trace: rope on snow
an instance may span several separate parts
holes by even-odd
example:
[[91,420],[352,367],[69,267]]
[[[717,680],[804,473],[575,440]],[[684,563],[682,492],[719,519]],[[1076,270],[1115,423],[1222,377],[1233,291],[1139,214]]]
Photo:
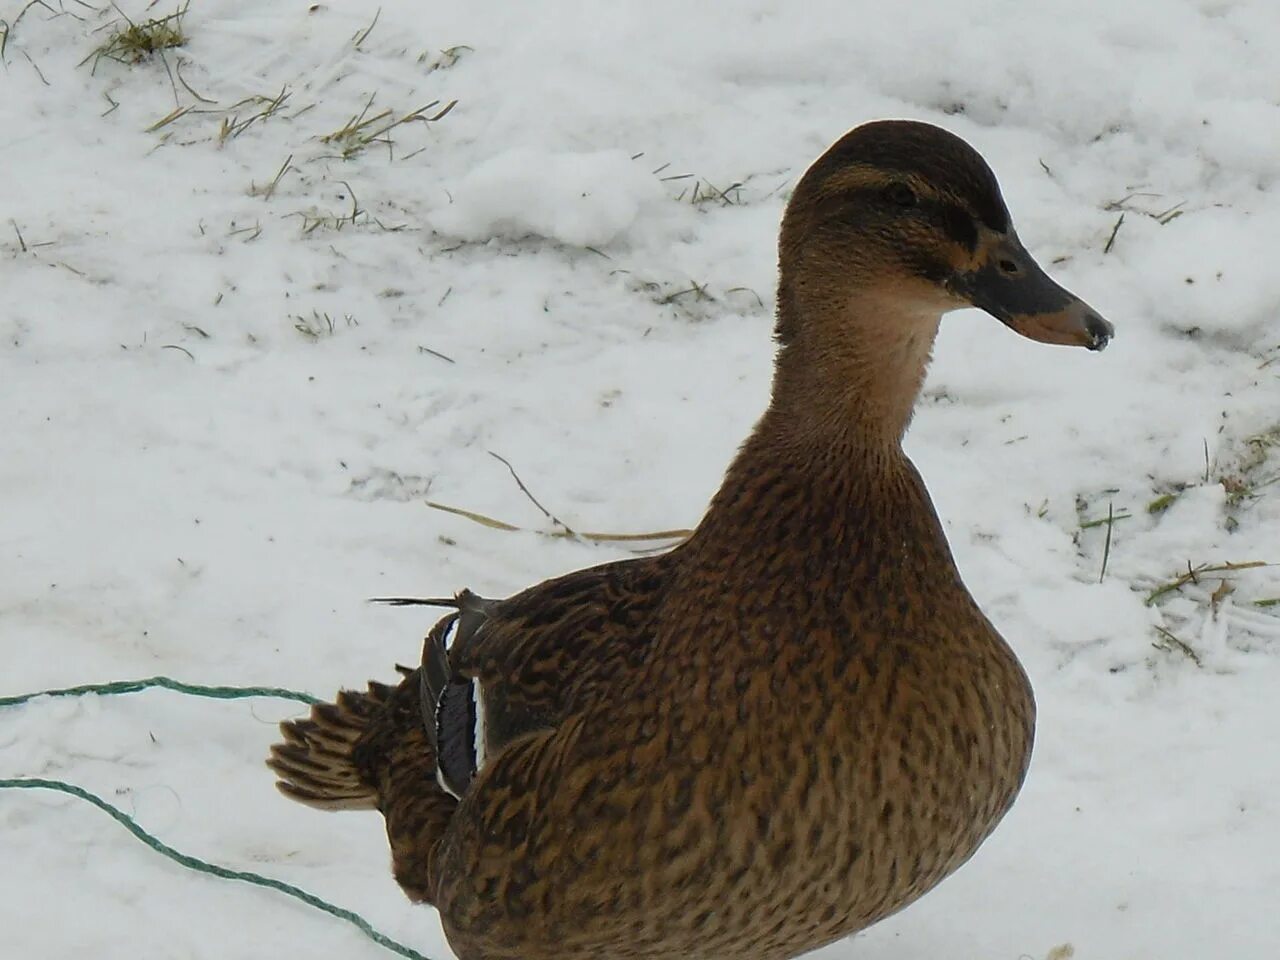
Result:
[[[163,842],[140,826],[135,819],[92,792],[66,781],[38,778],[0,778],[0,789],[35,789],[55,791],[75,797],[101,810],[130,832],[134,837],[165,857],[191,870],[229,880],[235,880],[277,891],[353,925],[377,944],[409,960],[429,960],[425,956],[380,932],[359,914],[328,902],[294,885],[252,872],[227,868],[181,852]],[[121,695],[153,688],[164,688],[186,695],[222,699],[241,699],[255,697],[267,697],[311,704],[319,701],[309,694],[280,688],[215,686],[186,683],[158,675],[148,679],[84,685],[0,698],[0,707],[20,705],[42,696]]]

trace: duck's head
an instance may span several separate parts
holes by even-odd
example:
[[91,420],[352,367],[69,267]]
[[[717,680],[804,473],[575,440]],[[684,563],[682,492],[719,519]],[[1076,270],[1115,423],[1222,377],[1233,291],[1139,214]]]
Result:
[[976,151],[960,138],[930,124],[907,121],[879,121],[859,126],[840,139],[810,167],[797,186],[785,214],[780,241],[779,339],[784,345],[804,336],[806,323],[829,328],[818,335],[829,340],[832,325],[859,313],[860,337],[877,334],[865,324],[908,324],[916,317],[937,318],[942,312],[972,305],[981,308],[1024,336],[1043,342],[1104,349],[1114,328],[1087,304],[1051,280],[1019,241],[993,172]]

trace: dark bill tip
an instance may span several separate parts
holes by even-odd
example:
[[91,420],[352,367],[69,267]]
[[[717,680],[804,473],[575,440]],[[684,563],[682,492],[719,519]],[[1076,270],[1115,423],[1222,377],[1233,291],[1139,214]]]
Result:
[[1113,325],[1097,314],[1089,311],[1084,321],[1086,332],[1091,339],[1086,345],[1089,350],[1098,351],[1105,349],[1114,335],[1114,329]]

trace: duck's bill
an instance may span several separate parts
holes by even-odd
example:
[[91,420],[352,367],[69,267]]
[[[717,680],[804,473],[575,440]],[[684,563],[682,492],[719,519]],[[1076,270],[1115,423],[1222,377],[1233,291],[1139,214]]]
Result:
[[1104,349],[1114,334],[1113,326],[1086,303],[1050,279],[1012,233],[990,247],[984,264],[975,270],[957,276],[951,283],[952,291],[989,313],[1023,336],[1040,342],[1084,347],[1096,351]]

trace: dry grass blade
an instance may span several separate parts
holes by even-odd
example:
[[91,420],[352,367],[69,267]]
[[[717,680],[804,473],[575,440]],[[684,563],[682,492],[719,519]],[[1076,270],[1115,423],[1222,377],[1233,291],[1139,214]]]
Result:
[[1227,562],[1216,564],[1203,564],[1193,567],[1189,562],[1187,571],[1176,578],[1159,586],[1147,595],[1145,602],[1148,607],[1167,594],[1179,590],[1184,584],[1197,582],[1202,574],[1237,571],[1274,566],[1275,564],[1262,561],[1248,561],[1239,563]]
[[1122,519],[1125,517],[1117,518],[1114,514],[1113,504],[1109,502],[1108,509],[1108,515],[1106,519],[1106,535],[1099,579],[1099,583],[1102,583],[1105,579],[1111,548],[1113,527],[1116,519]]
[[421,353],[428,354],[439,358],[451,364],[457,364],[455,359],[439,351],[423,345],[418,345],[417,350]]
[[474,48],[464,44],[459,44],[439,51],[439,56],[432,60],[430,52],[425,52],[418,57],[418,63],[426,65],[426,72],[430,73],[439,70],[446,70],[452,68],[462,57],[464,53],[474,52]]
[[563,529],[571,538],[577,536],[569,526],[555,516],[540,503],[524,483],[510,462],[500,455],[490,450],[489,455],[505,465],[521,491],[533,504],[546,517],[556,526]]
[[572,538],[601,543],[635,543],[682,540],[692,535],[693,530],[682,528],[639,533],[575,532],[565,530],[543,531],[533,531],[472,511],[432,501],[425,501],[428,507],[467,519],[486,527],[507,532],[531,532],[554,539],[565,539]]
[[644,542],[660,540],[685,540],[695,532],[691,529],[685,528],[674,528],[667,530],[637,533],[613,533],[584,531],[577,534],[580,538],[592,541],[603,542]]
[[1110,253],[1114,245],[1119,230],[1125,219],[1125,213],[1121,212],[1112,230],[1103,250],[1104,255]]
[[1126,512],[1114,513],[1111,505],[1109,505],[1108,516],[1092,520],[1082,521],[1078,524],[1081,530],[1092,529],[1097,527],[1106,526],[1110,528],[1113,524],[1122,520],[1130,519],[1132,515]]
[[691,287],[674,291],[657,301],[662,305],[673,303],[686,296],[693,294],[696,301],[714,302],[716,298],[708,292],[709,281],[701,284],[691,280]]
[[456,105],[458,101],[454,100],[447,104],[435,114],[430,116],[425,115],[427,111],[439,105],[440,101],[436,100],[418,109],[405,114],[398,119],[375,131],[369,135],[370,141],[377,140],[394,128],[412,122],[434,123],[446,116]]
[[762,308],[765,306],[765,302],[758,292],[751,288],[743,286],[736,286],[725,290],[725,294],[731,294],[743,292],[750,294],[755,301],[758,307]]
[[1197,667],[1203,667],[1202,660],[1193,648],[1164,627],[1156,626],[1156,630],[1163,639],[1165,643],[1153,643],[1152,646],[1159,650],[1170,651],[1177,650],[1194,662]]
[[430,508],[463,517],[488,528],[511,532],[524,532],[522,528],[476,512],[432,501],[426,501],[426,505]]
[[233,223],[233,228],[228,232],[227,236],[237,236],[241,238],[243,242],[250,242],[257,239],[262,233],[262,227],[260,223],[256,221],[253,225],[235,228]]
[[373,20],[364,30],[357,33],[353,38],[353,45],[355,49],[359,49],[363,43],[369,36],[377,24],[381,13],[380,6],[375,13]]
[[1188,202],[1184,200],[1160,213],[1151,215],[1162,227],[1186,212],[1181,209]]
[[1221,605],[1231,594],[1235,592],[1235,587],[1230,580],[1224,578],[1219,581],[1219,585],[1212,593],[1210,599],[1211,607],[1216,614]]
[[47,87],[52,85],[45,76],[37,64],[27,52],[23,49],[22,54],[32,68],[43,85]]
[[262,194],[264,200],[270,200],[275,191],[285,174],[290,169],[294,154],[290,154],[286,159],[265,189]]
[[192,106],[178,107],[167,115],[146,128],[144,132],[155,132],[172,123],[192,110]]
[[348,182],[344,180],[337,181],[345,186],[351,199],[352,209],[349,218],[350,223],[354,226],[357,222],[359,216],[363,212],[359,206],[358,199],[354,190]]
[[182,58],[178,58],[174,68],[174,72],[182,86],[198,101],[202,103],[212,105],[217,103],[217,101],[206,97],[197,92],[182,75],[181,70],[185,63]]
[[44,0],[30,0],[15,17],[11,23],[5,20],[0,20],[0,63],[5,62],[5,53],[8,41],[27,12],[35,6],[43,7],[52,15],[57,16],[58,12]]

